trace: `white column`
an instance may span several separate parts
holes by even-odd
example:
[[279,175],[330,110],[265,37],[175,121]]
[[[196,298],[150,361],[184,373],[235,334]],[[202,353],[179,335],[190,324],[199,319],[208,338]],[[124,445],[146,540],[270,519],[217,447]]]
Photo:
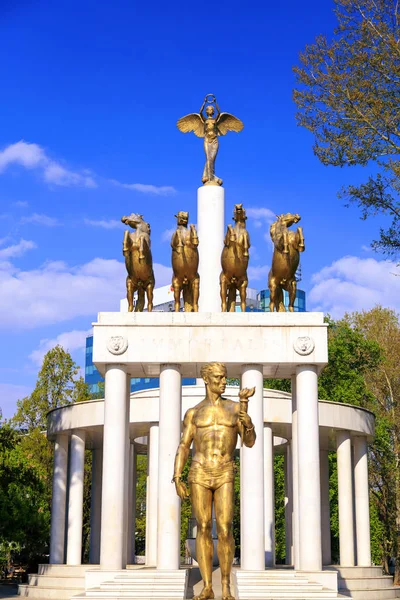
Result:
[[200,285],[199,312],[221,312],[221,305],[219,279],[221,271],[221,255],[223,247],[224,233],[224,189],[220,186],[209,185],[198,188],[197,219],[197,226],[199,241],[199,265]]
[[51,526],[50,541],[50,555],[49,560],[50,564],[63,564],[64,560],[65,532],[66,498],[67,473],[68,459],[68,436],[59,434],[56,438],[54,450],[54,461],[52,491]]
[[148,486],[149,490],[148,499],[146,526],[148,530],[146,537],[147,546],[146,549],[146,564],[149,566],[156,566],[157,562],[157,529],[158,493],[159,467],[159,427],[157,423],[150,426],[149,439],[149,454],[148,458],[149,464],[149,473]]
[[284,456],[285,498],[285,547],[286,549],[285,564],[289,565],[293,564],[293,496],[292,473],[292,462],[291,443],[288,442]]
[[105,376],[105,401],[103,455],[103,475],[100,566],[104,570],[119,570],[125,568],[124,559],[126,552],[123,544],[126,540],[125,527],[125,512],[127,487],[125,483],[127,449],[127,428],[126,424],[128,399],[127,392],[127,375],[122,365],[107,365]]
[[355,566],[354,545],[353,495],[352,470],[351,443],[350,433],[347,431],[338,431],[336,435],[337,447],[338,496],[339,530],[340,566]]
[[321,509],[319,455],[319,426],[318,403],[318,380],[316,367],[312,365],[302,365],[296,368],[297,423],[298,451],[299,522],[300,546],[300,570],[311,570],[320,571],[322,567],[321,536]]
[[68,517],[67,552],[67,565],[81,565],[82,548],[83,505],[84,471],[85,445],[85,431],[78,430],[74,430],[71,435],[70,450],[70,465],[69,488]]
[[368,460],[367,447],[367,441],[365,437],[358,437],[354,439],[354,468],[355,490],[356,526],[357,560],[357,566],[361,566],[366,567],[371,565],[370,521],[369,508]]
[[296,384],[296,377],[295,375],[291,377],[292,397],[292,440],[291,444],[292,452],[292,474],[293,496],[293,562],[295,569],[300,569],[300,529],[299,525],[298,478],[298,449],[297,426],[297,407]]
[[273,567],[275,563],[275,501],[274,478],[274,458],[272,425],[269,423],[263,427],[264,441],[264,531],[265,567]]
[[321,526],[322,548],[322,565],[331,565],[331,540],[330,517],[329,485],[329,454],[328,450],[320,450],[320,468],[321,490]]
[[180,500],[176,493],[175,486],[171,481],[173,475],[175,455],[180,441],[181,427],[181,398],[182,394],[180,365],[172,364],[163,364],[160,371],[159,447],[159,480],[158,495],[159,501],[158,505],[157,564],[157,569],[179,569],[180,563]]
[[101,523],[101,506],[102,484],[102,472],[103,452],[103,448],[94,448],[92,452],[92,473],[91,496],[90,529],[90,539],[89,562],[92,564],[99,564],[100,560],[100,545]]
[[241,490],[242,514],[241,526],[243,531],[243,546],[241,550],[241,567],[246,570],[265,570],[264,503],[264,442],[263,379],[262,365],[242,365],[242,386],[247,388],[256,387],[255,394],[249,401],[248,412],[253,422],[257,437],[255,444],[252,448],[244,447],[242,453],[242,482],[243,486]]
[[134,443],[130,443],[129,462],[129,479],[128,502],[128,519],[127,530],[128,534],[127,545],[127,563],[131,565],[135,563],[135,541],[136,519],[136,494],[137,472],[137,455]]

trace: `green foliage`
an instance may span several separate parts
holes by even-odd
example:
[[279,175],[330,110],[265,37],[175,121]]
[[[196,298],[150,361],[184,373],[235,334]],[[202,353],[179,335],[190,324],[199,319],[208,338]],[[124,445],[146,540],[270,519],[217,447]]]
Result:
[[296,116],[299,124],[312,132],[315,137],[314,152],[323,164],[339,166],[366,165],[371,161],[375,162],[381,172],[360,186],[351,185],[339,194],[360,207],[362,220],[379,212],[392,218],[391,224],[386,230],[381,229],[379,240],[373,242],[373,247],[393,256],[400,253],[400,204],[398,195],[400,190],[400,131],[398,127],[400,71],[399,49],[400,35],[397,0],[334,0],[338,24],[331,39],[321,35],[300,54],[300,65],[294,68],[298,85],[293,95],[298,111]]
[[285,562],[286,551],[285,534],[285,488],[284,465],[284,455],[275,455],[274,460],[275,493],[275,542],[276,564],[284,564]]
[[147,455],[137,455],[137,471],[136,494],[136,527],[135,531],[136,535],[135,544],[135,551],[136,555],[145,555],[146,525],[146,501],[147,467]]

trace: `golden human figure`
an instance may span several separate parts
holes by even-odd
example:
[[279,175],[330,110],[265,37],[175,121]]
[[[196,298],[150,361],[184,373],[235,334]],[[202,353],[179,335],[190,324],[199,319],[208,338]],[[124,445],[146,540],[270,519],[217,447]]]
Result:
[[234,454],[239,434],[245,446],[252,447],[256,439],[254,426],[247,412],[247,401],[254,393],[256,388],[239,390],[240,402],[235,402],[221,396],[225,392],[227,372],[225,365],[216,362],[204,365],[200,373],[206,385],[206,398],[185,413],[182,437],[175,459],[174,480],[177,493],[182,500],[189,495],[188,489],[180,477],[193,441],[194,452],[188,478],[193,509],[197,524],[196,555],[204,585],[200,594],[192,600],[203,600],[215,598],[212,586],[212,568],[213,552],[212,529],[212,506],[214,502],[218,539],[217,551],[221,572],[222,600],[234,600],[230,588],[230,577],[234,553],[234,540],[232,531],[234,480]]
[[[196,136],[204,138],[204,148],[206,156],[206,162],[203,174],[202,181],[204,185],[222,185],[223,181],[215,175],[215,162],[219,147],[218,136],[224,135],[229,131],[239,132],[243,129],[244,125],[242,121],[236,117],[226,112],[221,113],[214,94],[207,94],[201,107],[199,113],[192,113],[185,116],[178,120],[177,125],[178,129],[184,133],[193,131]],[[205,109],[206,116],[202,113]],[[215,111],[218,112],[214,118]]]

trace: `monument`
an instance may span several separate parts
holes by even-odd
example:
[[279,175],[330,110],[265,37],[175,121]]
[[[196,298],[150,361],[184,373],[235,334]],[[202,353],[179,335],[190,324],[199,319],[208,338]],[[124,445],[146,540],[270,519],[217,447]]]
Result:
[[[198,529],[196,552],[203,580],[193,595],[202,600],[212,598],[219,582],[223,599],[282,598],[304,597],[317,600],[337,597],[338,587],[354,595],[365,577],[364,589],[379,591],[374,597],[393,599],[393,591],[370,560],[367,442],[374,436],[374,415],[358,407],[318,400],[318,375],[327,363],[327,327],[322,313],[294,313],[292,294],[289,312],[282,312],[280,296],[283,288],[293,294],[299,255],[305,248],[301,227],[292,233],[287,228],[301,220],[298,214],[282,214],[270,229],[275,248],[270,278],[272,304],[270,313],[232,312],[234,291],[230,291],[225,313],[226,290],[220,287],[221,263],[227,283],[245,282],[250,244],[245,227],[245,211],[242,205],[235,205],[235,225],[225,234],[225,202],[221,179],[214,174],[219,135],[243,129],[243,122],[227,113],[221,113],[214,95],[207,95],[199,112],[179,119],[178,128],[204,138],[206,163],[197,199],[197,231],[188,225],[188,213],[181,210],[171,244],[174,275],[175,312],[152,313],[153,277],[149,224],[138,213],[122,219],[136,231],[125,233],[123,248],[127,270],[128,312],[101,312],[93,326],[93,362],[105,379],[105,398],[57,408],[48,415],[48,437],[55,442],[49,565],[40,565],[39,574],[30,576],[30,585],[20,585],[20,595],[42,598],[107,600],[121,597],[142,600],[188,599],[190,570],[181,565],[180,531],[181,501],[188,492],[180,476],[192,442],[194,455],[188,481]],[[275,566],[274,453],[284,454],[286,499],[285,524],[287,569]],[[140,451],[148,454],[146,518],[146,565],[135,564],[136,454]],[[337,453],[339,502],[340,565],[331,565],[329,506],[329,452]],[[81,565],[85,448],[92,451],[90,564]],[[240,454],[240,567],[232,569],[232,504],[233,454]],[[210,520],[213,506],[217,523],[221,582],[211,579]],[[130,394],[130,379],[160,377],[159,388]],[[263,389],[264,378],[291,379],[291,393]],[[242,275],[228,271],[229,261],[222,253],[236,243]],[[203,378],[205,385],[182,386],[182,377]],[[240,379],[240,389],[226,385],[226,377]],[[184,297],[184,312],[179,311],[181,289]],[[192,288],[185,300],[185,285]]]

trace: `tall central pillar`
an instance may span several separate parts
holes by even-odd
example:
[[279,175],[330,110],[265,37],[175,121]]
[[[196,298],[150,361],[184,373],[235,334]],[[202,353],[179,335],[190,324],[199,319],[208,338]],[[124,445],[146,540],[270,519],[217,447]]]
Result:
[[198,188],[198,195],[197,228],[201,251],[199,253],[199,265],[200,285],[199,308],[199,312],[221,312],[221,304],[219,288],[219,279],[221,271],[221,255],[223,247],[224,233],[224,190],[221,186],[208,185]]

